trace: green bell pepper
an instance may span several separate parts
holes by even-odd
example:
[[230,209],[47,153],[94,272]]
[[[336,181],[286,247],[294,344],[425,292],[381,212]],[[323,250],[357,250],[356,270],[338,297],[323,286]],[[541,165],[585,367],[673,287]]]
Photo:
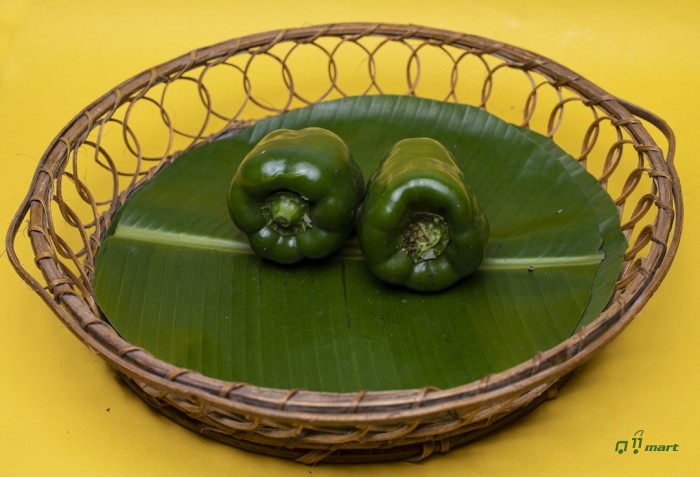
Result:
[[293,264],[306,258],[319,259],[328,256],[341,247],[353,228],[357,210],[364,192],[364,179],[360,168],[354,161],[346,144],[333,132],[320,128],[311,127],[297,131],[282,129],[271,132],[258,142],[242,161],[233,178],[228,192],[228,208],[235,225],[247,235],[251,248],[261,257],[282,264]]
[[369,181],[358,224],[359,243],[369,269],[382,281],[422,292],[430,292],[445,289],[475,271],[483,260],[489,232],[489,224],[475,196],[466,183],[462,172],[449,151],[440,142],[427,138],[413,138],[400,141],[389,151]]

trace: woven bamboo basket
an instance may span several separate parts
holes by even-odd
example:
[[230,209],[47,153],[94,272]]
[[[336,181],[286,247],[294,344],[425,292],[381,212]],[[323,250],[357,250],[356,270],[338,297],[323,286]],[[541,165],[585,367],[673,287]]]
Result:
[[[515,419],[556,394],[559,387],[577,369],[625,328],[657,289],[673,261],[681,235],[682,204],[679,180],[673,165],[675,142],[671,129],[658,116],[614,96],[556,62],[516,47],[472,35],[415,26],[349,23],[307,27],[245,36],[191,52],[128,79],[89,105],[61,130],[46,151],[7,235],[7,254],[17,271],[77,337],[101,357],[134,392],[165,416],[200,434],[237,447],[306,463],[419,460],[464,444]],[[103,318],[92,294],[93,260],[113,214],[138,185],[148,180],[184,151],[262,118],[327,100],[361,94],[405,94],[474,105],[551,137],[594,175],[618,205],[628,246],[612,300],[594,321],[563,342],[510,369],[451,389],[427,388],[377,392],[331,393],[265,388],[242,382],[227,382],[175,366],[124,340]]]

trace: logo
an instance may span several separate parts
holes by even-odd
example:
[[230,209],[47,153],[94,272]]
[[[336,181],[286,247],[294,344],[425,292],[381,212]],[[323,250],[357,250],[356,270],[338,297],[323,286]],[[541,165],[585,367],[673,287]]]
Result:
[[679,443],[661,443],[643,444],[644,430],[641,429],[635,432],[631,440],[631,449],[629,440],[618,440],[615,445],[615,452],[619,454],[624,454],[630,450],[632,454],[637,454],[641,452],[679,452]]

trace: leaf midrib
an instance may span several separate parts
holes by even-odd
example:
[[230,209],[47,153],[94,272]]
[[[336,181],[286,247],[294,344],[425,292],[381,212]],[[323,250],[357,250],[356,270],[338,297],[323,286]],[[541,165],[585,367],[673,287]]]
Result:
[[[160,230],[152,230],[135,227],[120,225],[116,230],[113,237],[130,241],[146,243],[167,245],[193,249],[202,249],[229,253],[254,254],[248,244],[236,240]],[[605,257],[605,252],[599,251],[594,253],[583,255],[562,256],[512,257],[488,257],[484,259],[480,267],[481,270],[516,270],[530,267],[534,270],[544,268],[552,268],[576,266],[587,266],[600,263]],[[362,260],[362,254],[357,246],[345,246],[337,253],[335,257],[347,260]]]

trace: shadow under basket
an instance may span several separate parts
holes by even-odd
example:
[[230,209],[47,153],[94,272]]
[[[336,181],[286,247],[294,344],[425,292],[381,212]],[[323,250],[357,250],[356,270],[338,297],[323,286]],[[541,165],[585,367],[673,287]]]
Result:
[[[610,94],[560,64],[526,50],[473,35],[408,25],[349,23],[289,29],[246,36],[196,50],[130,78],[78,113],[48,147],[7,234],[7,254],[16,270],[79,339],[99,355],[136,394],[168,418],[203,435],[239,448],[307,463],[420,460],[462,445],[510,422],[553,396],[570,375],[623,330],[652,296],[671,266],[681,236],[682,204],[679,180],[673,165],[675,142],[671,129],[656,115]],[[595,177],[617,206],[628,246],[612,298],[598,317],[563,342],[514,367],[450,389],[431,388],[335,393],[265,388],[242,382],[228,382],[172,365],[123,339],[101,314],[93,294],[94,258],[113,216],[132,191],[150,179],[179,154],[263,118],[349,95],[410,95],[475,106],[552,138]]]

